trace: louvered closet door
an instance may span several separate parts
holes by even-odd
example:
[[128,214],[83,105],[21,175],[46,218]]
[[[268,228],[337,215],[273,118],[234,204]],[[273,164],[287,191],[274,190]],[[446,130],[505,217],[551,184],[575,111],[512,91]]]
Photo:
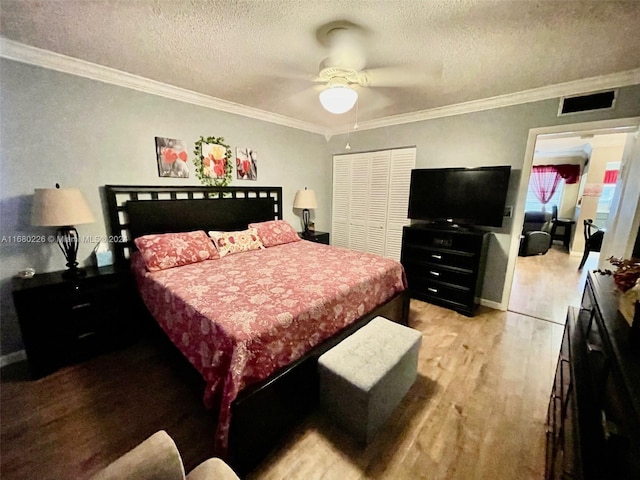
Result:
[[334,156],[333,169],[333,191],[332,214],[331,244],[337,246],[347,248],[349,247],[350,188],[351,182],[351,173],[350,162],[348,158],[344,156]]
[[411,172],[415,168],[416,152],[416,148],[393,149],[390,154],[389,192],[387,206],[386,243],[385,256],[399,261],[401,254],[402,235],[403,227],[411,222],[407,219]]
[[387,207],[387,201],[389,193],[389,167],[391,155],[391,151],[377,151],[370,154],[370,162],[371,168],[368,189],[368,209],[366,217],[366,227],[367,251],[384,256],[386,249]]
[[332,244],[357,250],[371,252],[399,260],[401,248],[402,227],[410,222],[407,219],[408,199],[411,169],[415,166],[416,148],[404,148],[400,149],[334,156],[333,185]]
[[367,218],[369,198],[369,188],[371,165],[370,159],[368,154],[355,154],[350,157],[351,175],[351,179],[349,202],[350,215],[349,220],[349,248],[366,252],[367,251]]

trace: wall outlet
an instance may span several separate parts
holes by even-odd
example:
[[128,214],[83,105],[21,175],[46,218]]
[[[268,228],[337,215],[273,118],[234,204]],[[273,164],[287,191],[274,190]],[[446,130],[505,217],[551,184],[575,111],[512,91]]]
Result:
[[513,207],[511,206],[505,206],[504,213],[504,217],[512,217]]

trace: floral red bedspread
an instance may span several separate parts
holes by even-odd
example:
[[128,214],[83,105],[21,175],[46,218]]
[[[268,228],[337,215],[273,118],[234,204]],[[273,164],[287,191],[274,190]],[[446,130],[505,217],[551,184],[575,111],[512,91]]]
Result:
[[146,271],[140,258],[134,255],[132,263],[143,300],[160,325],[206,381],[205,402],[210,407],[219,405],[220,411],[215,443],[217,455],[226,455],[232,402],[245,386],[264,379],[282,367],[297,359],[313,347],[406,288],[403,266],[396,261],[365,253],[304,241],[298,241],[261,250],[255,250],[151,273]]

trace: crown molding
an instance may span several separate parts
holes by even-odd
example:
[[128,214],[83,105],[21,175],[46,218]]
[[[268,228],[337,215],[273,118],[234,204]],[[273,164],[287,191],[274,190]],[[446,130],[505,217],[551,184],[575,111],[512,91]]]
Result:
[[[107,67],[31,46],[0,37],[0,57],[32,65],[78,76],[200,106],[322,135],[329,141],[332,136],[344,133],[344,128],[333,129],[302,121],[162,83]],[[557,84],[519,92],[404,114],[396,115],[359,123],[360,131],[477,112],[579,94],[587,93],[610,88],[617,88],[636,84],[640,84],[640,68],[628,71]]]
[[36,66],[82,77],[147,93],[179,101],[234,114],[323,135],[327,134],[327,129],[310,123],[206,95],[170,85],[100,65],[24,44],[0,36],[0,57]]
[[533,165],[544,164],[540,162],[547,162],[551,161],[552,165],[554,159],[560,161],[565,161],[569,159],[574,159],[582,163],[590,157],[590,153],[591,151],[590,146],[586,145],[582,148],[577,148],[566,150],[549,151],[537,152],[539,151],[534,152],[533,161]]
[[[451,105],[410,113],[391,116],[369,121],[358,122],[360,131],[428,120],[445,117],[459,115],[529,103],[567,96],[596,92],[602,90],[640,84],[640,68],[637,69],[547,86],[534,89]],[[335,131],[330,133],[337,134],[341,132]]]

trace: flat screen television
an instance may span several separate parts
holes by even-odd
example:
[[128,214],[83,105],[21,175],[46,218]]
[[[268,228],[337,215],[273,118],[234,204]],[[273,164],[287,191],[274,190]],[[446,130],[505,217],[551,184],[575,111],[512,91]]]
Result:
[[511,168],[510,166],[493,166],[474,168],[452,168],[412,169],[408,213],[408,219],[470,227],[476,226],[501,227],[502,223]]

